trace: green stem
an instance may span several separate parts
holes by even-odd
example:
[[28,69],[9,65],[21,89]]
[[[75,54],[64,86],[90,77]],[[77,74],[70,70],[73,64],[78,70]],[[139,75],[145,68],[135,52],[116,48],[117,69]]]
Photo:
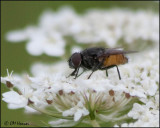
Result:
[[100,126],[96,120],[94,119],[95,120],[91,120],[91,123],[93,127],[100,127]]
[[49,116],[56,117],[54,118],[59,118],[71,120],[74,118],[71,117],[64,117],[60,115],[62,114],[54,114],[50,112],[48,112],[44,110],[40,109],[33,105],[30,105],[28,106],[40,112]]

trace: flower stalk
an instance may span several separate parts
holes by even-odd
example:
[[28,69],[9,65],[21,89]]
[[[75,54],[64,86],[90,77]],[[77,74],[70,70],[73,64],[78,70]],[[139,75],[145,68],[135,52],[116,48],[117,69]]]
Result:
[[90,120],[93,127],[100,127],[100,126],[96,120],[94,119],[95,120]]

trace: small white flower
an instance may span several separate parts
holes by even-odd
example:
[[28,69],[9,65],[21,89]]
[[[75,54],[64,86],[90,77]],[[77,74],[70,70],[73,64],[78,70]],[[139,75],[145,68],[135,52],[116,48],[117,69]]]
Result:
[[[159,117],[159,112],[158,108],[154,113],[153,107],[151,110],[150,107],[147,105],[148,106],[142,105],[135,103],[132,110],[128,113],[129,118],[130,117],[133,117],[134,119],[138,119],[135,123],[129,124],[130,127],[134,127],[138,126],[145,127],[151,127],[155,126],[153,127],[159,126],[159,122],[158,115]],[[122,126],[124,125],[123,123]]]
[[30,107],[26,106],[25,109],[25,113],[30,113],[30,114],[34,113],[38,114],[36,113],[40,114],[38,111]]
[[78,121],[82,116],[85,116],[89,114],[89,111],[83,106],[81,102],[80,102],[76,105],[78,106],[74,106],[76,107],[70,109],[63,112],[63,116],[70,116],[74,115],[74,121]]
[[74,117],[74,121],[78,121],[82,116],[85,116],[89,114],[89,111],[85,108],[81,109],[78,109],[75,114]]
[[49,32],[45,32],[45,31],[36,35],[35,36],[35,37],[31,39],[27,45],[27,47],[26,47],[29,53],[33,55],[42,55],[40,54],[44,53],[50,56],[62,56],[64,53],[65,41],[64,41],[59,33],[51,31]]
[[22,108],[26,106],[27,106],[28,100],[29,99],[26,99],[23,95],[19,95],[17,92],[13,91],[8,91],[10,92],[3,93],[2,96],[4,97],[1,99],[9,104],[9,108],[12,109]]
[[129,117],[133,117],[133,119],[137,119],[140,118],[141,114],[145,111],[145,108],[140,105],[136,103],[135,103],[133,107],[132,112],[131,110],[128,114]]
[[21,42],[27,39],[28,38],[26,32],[23,30],[17,30],[7,33],[6,37],[8,41],[16,43]]
[[72,38],[78,43],[88,44],[95,43],[103,43],[107,46],[113,47],[117,45],[121,44],[122,41],[126,46],[131,47],[136,44],[140,47],[143,46],[139,44],[138,40],[142,40],[141,43],[145,43],[146,46],[148,44],[144,42],[150,41],[155,44],[158,44],[159,40],[159,19],[158,14],[154,14],[153,12],[148,12],[140,10],[136,12],[129,10],[116,9],[104,10],[99,10],[93,9],[86,11],[83,15],[79,15],[70,7],[62,7],[56,12],[49,10],[45,11],[40,18],[39,24],[36,26],[30,26],[22,30],[18,30],[10,32],[6,35],[7,40],[11,42],[21,42],[27,40],[27,44],[26,48],[28,52],[32,55],[38,56],[44,53],[50,56],[60,56],[64,55],[66,42],[64,41],[66,36],[70,36]]
[[58,125],[69,121],[64,119],[60,119],[55,121],[50,121],[49,124],[51,124],[53,126]]
[[14,80],[12,76],[13,71],[9,74],[8,68],[7,70],[7,77],[1,77],[1,82],[5,84],[6,84],[7,81],[11,81],[9,82],[14,83]]
[[[59,62],[52,64],[46,64],[40,63],[36,63],[31,66],[31,72],[33,75],[34,76],[49,76],[53,74],[55,72],[59,72],[62,68],[63,66],[63,69],[64,73],[69,71],[71,69],[68,68],[68,64],[63,61],[64,62]],[[40,69],[42,70],[39,70]]]

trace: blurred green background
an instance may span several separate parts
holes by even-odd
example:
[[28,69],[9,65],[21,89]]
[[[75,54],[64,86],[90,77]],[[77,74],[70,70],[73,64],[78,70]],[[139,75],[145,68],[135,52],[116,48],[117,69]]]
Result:
[[[115,8],[113,7],[128,8],[134,10],[144,9],[145,10],[151,10],[157,13],[158,13],[159,7],[158,3],[156,2],[148,1],[140,1],[142,2],[136,1],[119,1],[121,2],[113,1],[93,1],[95,2],[87,1],[45,1],[47,2],[41,1],[6,1],[2,1],[1,4],[1,76],[6,76],[6,69],[8,68],[11,73],[12,69],[15,73],[29,72],[30,65],[37,61],[46,62],[51,62],[56,59],[56,58],[43,55],[38,57],[35,57],[28,54],[25,49],[25,43],[9,43],[5,40],[5,36],[7,32],[18,29],[22,29],[29,25],[37,25],[38,23],[39,17],[45,9],[50,9],[56,10],[64,5],[68,5],[73,7],[77,13],[82,13],[91,8],[106,9]],[[11,110],[7,108],[7,104],[6,103],[2,101],[2,94],[1,97],[1,127],[11,127],[11,125],[4,125],[5,121],[11,121],[30,122],[32,119],[32,122],[40,122],[39,120],[42,120],[47,122],[47,117],[44,115],[40,116],[36,115],[25,115],[23,109]],[[1,87],[1,94],[4,92],[8,91],[8,90],[3,84]],[[12,125],[12,127],[21,127],[21,125]],[[41,123],[43,124],[41,121],[38,126],[42,126]],[[33,124],[32,126],[37,126]]]

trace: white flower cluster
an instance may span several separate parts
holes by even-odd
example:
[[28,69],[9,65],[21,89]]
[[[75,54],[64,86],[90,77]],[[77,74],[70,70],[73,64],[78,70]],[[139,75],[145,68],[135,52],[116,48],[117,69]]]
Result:
[[[81,43],[85,44],[92,43],[105,43],[109,47],[113,47],[119,45],[119,43],[123,43],[127,45],[134,43],[138,40],[145,41],[143,42],[150,41],[154,43],[159,43],[159,18],[158,14],[152,13],[154,12],[138,11],[134,12],[130,10],[115,9],[107,10],[88,10],[84,15],[78,15],[72,8],[68,7],[63,7],[57,11],[59,12],[54,12],[50,10],[44,12],[40,18],[38,26],[30,26],[22,30],[18,30],[9,32],[6,37],[8,41],[13,42],[21,42],[27,40],[28,42],[26,47],[28,52],[32,55],[40,55],[44,53],[50,56],[62,56],[65,52],[65,46],[66,44],[65,37],[68,36],[72,37],[77,43]],[[139,46],[141,44],[138,42]]]
[[[114,68],[108,71],[109,77],[107,78],[104,71],[96,71],[89,80],[87,78],[90,72],[91,71],[86,72],[80,76],[76,79],[71,77],[67,78],[67,77],[71,72],[67,64],[67,62],[63,62],[52,65],[47,65],[38,63],[34,65],[31,69],[33,76],[31,77],[27,75],[14,75],[10,74],[6,77],[1,77],[2,83],[6,84],[10,91],[2,94],[4,101],[8,103],[8,107],[11,109],[24,108],[29,112],[33,112],[37,111],[55,117],[60,118],[60,120],[52,121],[48,123],[52,126],[71,126],[75,125],[80,122],[90,124],[93,126],[106,126],[107,122],[111,122],[113,127],[119,125],[124,126],[138,127],[145,126],[152,126],[159,127],[159,94],[158,90],[159,86],[159,71],[158,50],[154,50],[141,53],[137,53],[139,57],[135,54],[134,62],[130,62],[130,63],[119,67],[122,76],[122,80],[119,80],[117,73]],[[124,123],[129,117],[135,119],[135,122],[128,123]],[[117,124],[118,121],[123,121],[119,124]],[[129,112],[125,113],[127,109]]]

